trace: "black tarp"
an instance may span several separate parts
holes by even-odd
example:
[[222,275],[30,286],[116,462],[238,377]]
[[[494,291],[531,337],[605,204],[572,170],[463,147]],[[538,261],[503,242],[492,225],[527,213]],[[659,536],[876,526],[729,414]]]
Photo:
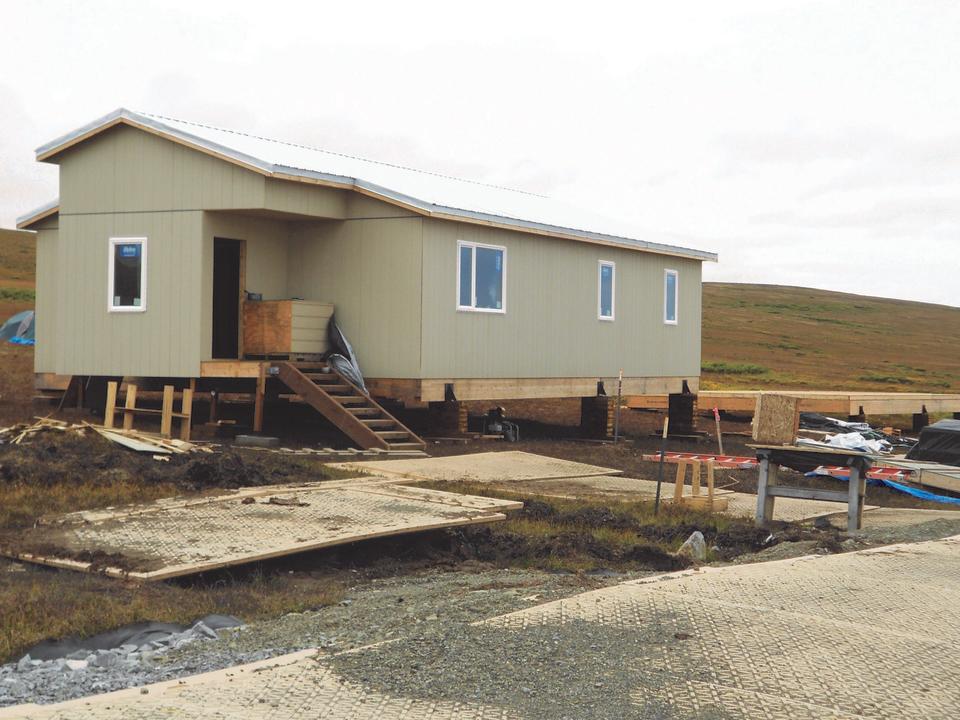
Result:
[[326,359],[333,367],[351,382],[366,393],[366,388],[356,355],[351,345],[337,322],[335,314],[330,318],[328,326],[328,338],[332,348]]
[[907,459],[927,461],[960,466],[960,420],[946,419],[937,422],[923,429],[918,442],[907,455]]

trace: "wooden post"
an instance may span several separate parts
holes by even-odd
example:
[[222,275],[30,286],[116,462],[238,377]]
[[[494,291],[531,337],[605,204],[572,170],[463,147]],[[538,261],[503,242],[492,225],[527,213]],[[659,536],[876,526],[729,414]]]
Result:
[[210,394],[209,419],[207,421],[211,424],[215,424],[218,419],[218,390],[212,390]]
[[705,460],[706,470],[707,493],[708,499],[708,509],[713,512],[714,496],[714,483],[715,479],[714,474],[714,460]]
[[253,425],[253,431],[256,433],[262,432],[263,418],[263,409],[266,380],[266,363],[259,363],[259,371],[256,388]]
[[696,461],[691,464],[691,481],[692,487],[691,496],[699,496],[701,487],[701,461]]
[[171,385],[165,385],[163,391],[160,433],[162,437],[170,438],[172,431],[172,419],[174,396],[174,387]]
[[724,453],[722,435],[719,409],[715,407],[713,410],[714,414],[716,427],[719,455],[723,457]]
[[768,456],[762,455],[759,459],[759,474],[757,494],[757,502],[756,525],[765,526],[773,519],[775,497],[769,494],[768,490],[771,486],[776,485],[777,465],[771,463]]
[[128,384],[126,391],[125,408],[124,412],[123,427],[124,430],[132,430],[134,421],[134,411],[136,406],[137,386],[132,384]]
[[861,476],[859,463],[855,462],[850,465],[850,474],[848,484],[848,532],[852,532],[861,528],[862,522],[862,503]]
[[109,381],[107,385],[107,391],[105,408],[104,413],[104,428],[113,428],[115,415],[118,384],[116,381]]
[[687,462],[683,461],[677,463],[677,469],[674,494],[674,502],[675,506],[679,506],[682,502],[682,496],[686,472]]
[[191,430],[192,414],[193,396],[194,390],[191,388],[185,388],[182,393],[182,403],[180,425],[180,439],[186,441],[190,441]]

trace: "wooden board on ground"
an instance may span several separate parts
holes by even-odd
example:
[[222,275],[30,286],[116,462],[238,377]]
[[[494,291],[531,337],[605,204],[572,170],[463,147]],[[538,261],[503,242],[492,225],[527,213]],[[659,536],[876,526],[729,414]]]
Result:
[[[282,486],[250,488],[223,496],[160,501],[147,505],[63,516],[56,522],[29,529],[18,538],[16,547],[2,548],[2,554],[25,561],[140,580],[160,580],[373,538],[434,529],[505,520],[504,511],[522,507],[519,502],[397,486],[390,482],[357,479],[298,487]],[[105,566],[76,559],[92,555],[109,558]]]
[[799,426],[800,401],[797,397],[768,393],[762,393],[757,398],[753,421],[753,430],[752,437],[755,442],[764,444],[791,445],[795,443]]
[[601,475],[619,475],[622,471],[518,451],[480,453],[445,457],[343,463],[333,464],[334,468],[426,481],[475,482],[515,481]]

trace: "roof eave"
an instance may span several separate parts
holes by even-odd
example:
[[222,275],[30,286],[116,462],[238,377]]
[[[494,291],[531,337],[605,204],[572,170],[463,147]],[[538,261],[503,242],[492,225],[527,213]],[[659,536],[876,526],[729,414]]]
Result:
[[16,228],[22,230],[29,230],[31,226],[41,221],[59,213],[59,198],[47,203],[16,219]]

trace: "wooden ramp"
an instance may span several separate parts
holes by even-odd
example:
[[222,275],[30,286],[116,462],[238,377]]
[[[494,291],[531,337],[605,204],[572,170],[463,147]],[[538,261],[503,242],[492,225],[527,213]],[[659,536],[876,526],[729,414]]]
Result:
[[277,362],[272,365],[278,369],[277,377],[294,393],[280,396],[291,402],[306,403],[330,421],[363,449],[378,448],[386,450],[425,450],[425,442],[391,415],[368,394],[352,383],[326,363]]

